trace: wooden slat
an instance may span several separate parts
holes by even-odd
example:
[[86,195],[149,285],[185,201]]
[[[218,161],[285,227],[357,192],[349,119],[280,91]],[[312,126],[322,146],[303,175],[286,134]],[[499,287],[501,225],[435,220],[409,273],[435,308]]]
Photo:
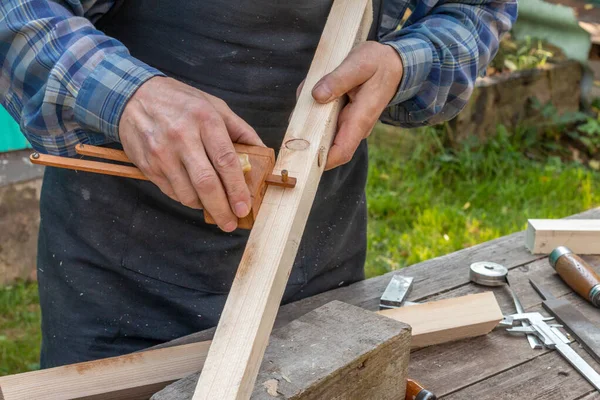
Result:
[[174,381],[201,370],[211,342],[201,342],[164,349],[153,350],[117,357],[36,371],[4,377],[0,377],[0,400],[58,400],[81,399],[124,400],[147,399],[154,393]]
[[36,153],[36,154],[30,156],[30,161],[34,164],[49,166],[87,172],[123,177],[147,181],[148,179],[137,167],[94,161],[56,156]]
[[[294,190],[269,186],[264,197],[262,206],[250,236],[219,323],[204,369],[199,380],[194,400],[249,399],[258,370],[302,235],[325,164],[325,159],[334,137],[337,118],[343,102],[338,100],[328,104],[316,104],[311,95],[311,90],[318,80],[338,66],[347,55],[361,34],[364,41],[372,20],[372,11],[368,0],[335,0],[294,111],[275,166],[276,171],[285,169],[298,178]],[[368,2],[370,12],[366,12]]]
[[554,249],[559,246],[567,246],[577,254],[600,254],[600,219],[572,220],[550,219],[529,219],[526,234],[525,243],[528,249],[534,254],[548,254]]
[[413,327],[412,334],[412,347],[416,348],[429,346],[487,334],[493,330],[504,317],[492,291],[484,293],[474,294],[405,307],[380,311],[379,314],[407,323]]

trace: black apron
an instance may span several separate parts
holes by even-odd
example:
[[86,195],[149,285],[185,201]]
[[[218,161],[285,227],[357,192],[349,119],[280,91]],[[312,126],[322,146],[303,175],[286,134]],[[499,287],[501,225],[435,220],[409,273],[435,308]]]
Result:
[[[47,167],[42,190],[38,269],[43,334],[41,364],[44,368],[131,352],[217,325],[249,233],[243,230],[227,233],[203,222],[202,212],[187,208],[165,196],[151,183]],[[294,2],[267,0],[196,0],[175,2],[164,0],[128,0],[120,3],[96,25],[99,29],[123,42],[133,55],[173,77],[221,98],[241,117],[254,127],[268,147],[279,148],[295,103],[295,90],[307,72],[331,6],[331,0],[302,0]],[[285,303],[363,279],[366,248],[366,210],[364,189],[367,175],[367,145],[363,142],[350,163],[324,174],[305,231],[284,296]],[[379,4],[376,0],[374,26],[378,26]]]

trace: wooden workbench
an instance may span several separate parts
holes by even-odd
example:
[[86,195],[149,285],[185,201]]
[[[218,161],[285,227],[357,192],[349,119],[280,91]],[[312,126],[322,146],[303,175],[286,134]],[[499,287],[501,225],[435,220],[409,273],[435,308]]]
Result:
[[[444,345],[440,345],[414,351],[411,356],[409,377],[419,381],[443,399],[530,399],[583,400],[600,399],[591,386],[555,352],[546,350],[531,350],[525,337],[509,335],[501,329],[497,329],[489,335]],[[528,278],[534,278],[558,297],[567,299],[600,328],[600,310],[594,308],[571,291],[558,277],[548,263],[547,257],[531,255],[524,246],[524,233],[520,232],[405,268],[400,273],[416,278],[409,300],[414,301],[436,300],[489,290],[493,290],[505,314],[516,312],[511,300],[504,288],[485,288],[469,283],[469,264],[478,261],[490,261],[502,264],[510,269],[509,278],[513,287],[526,310],[542,311],[541,300],[528,283]],[[378,310],[378,300],[390,279],[391,274],[387,274],[328,292],[281,307],[275,326],[281,326],[313,309],[333,300],[339,300],[372,310]],[[166,346],[210,339],[215,330],[208,330],[169,342]],[[571,218],[600,218],[600,207],[578,215]],[[600,372],[600,367],[575,343],[572,347]],[[584,256],[592,266],[600,270],[600,256]]]

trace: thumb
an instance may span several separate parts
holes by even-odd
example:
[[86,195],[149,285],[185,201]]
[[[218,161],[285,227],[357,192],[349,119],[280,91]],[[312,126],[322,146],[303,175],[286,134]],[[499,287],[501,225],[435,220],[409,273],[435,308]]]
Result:
[[356,87],[361,85],[373,76],[376,70],[376,65],[365,59],[365,55],[361,51],[360,47],[353,52],[333,71],[321,79],[315,86],[312,91],[313,98],[320,103],[327,103],[340,97]]

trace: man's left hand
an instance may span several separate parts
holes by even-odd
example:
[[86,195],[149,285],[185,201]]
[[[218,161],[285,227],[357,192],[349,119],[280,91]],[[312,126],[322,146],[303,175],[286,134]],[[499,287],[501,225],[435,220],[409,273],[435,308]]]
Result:
[[349,102],[341,111],[338,119],[337,130],[333,145],[330,149],[325,169],[328,170],[349,162],[362,140],[368,137],[379,117],[396,93],[403,74],[403,67],[401,59],[396,50],[390,46],[369,40],[353,49],[341,65],[332,72],[321,79],[312,90],[312,94],[315,100],[321,103],[327,103],[344,95],[348,95]]

